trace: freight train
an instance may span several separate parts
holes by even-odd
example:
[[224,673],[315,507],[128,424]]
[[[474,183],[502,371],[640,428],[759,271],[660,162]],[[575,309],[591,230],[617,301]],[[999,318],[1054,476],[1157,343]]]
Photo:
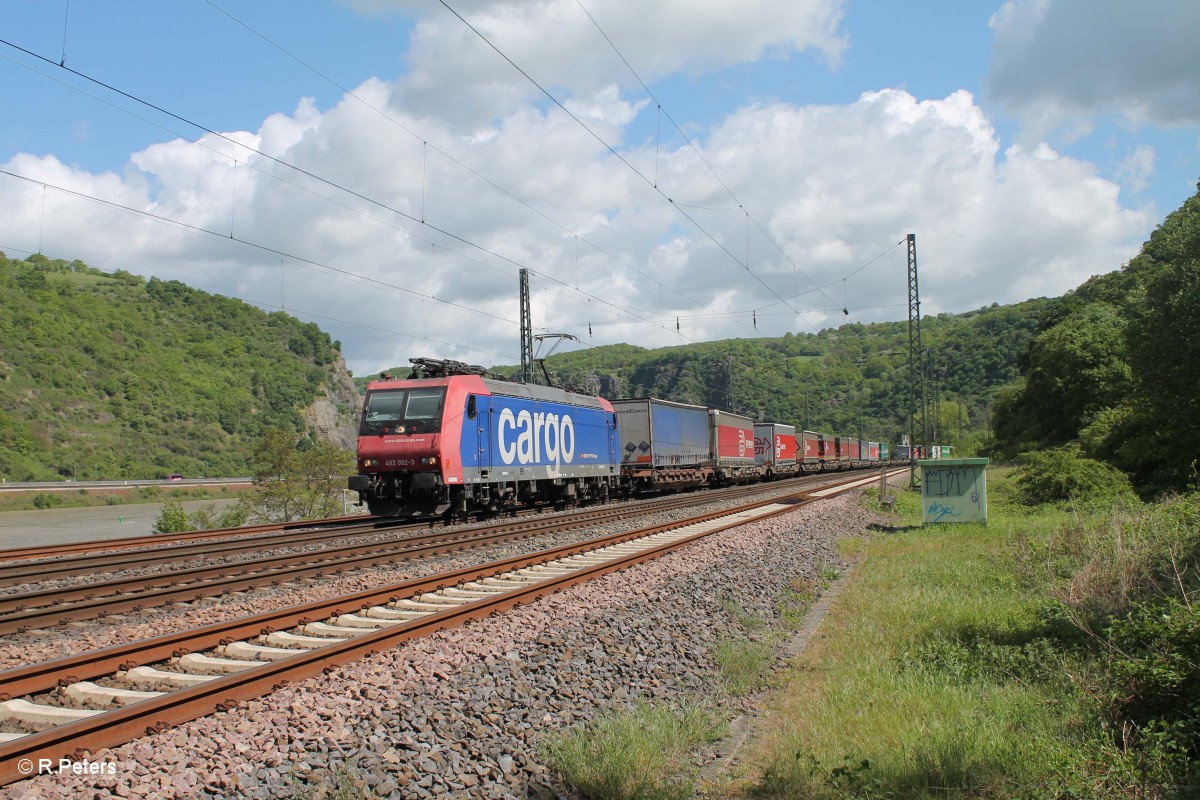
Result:
[[403,380],[385,373],[367,386],[358,439],[357,474],[349,477],[349,486],[375,516],[459,516],[533,505],[565,505],[622,495],[723,485],[889,463],[888,445],[796,429],[780,423],[757,423],[733,412],[651,398],[609,400],[565,389],[484,378],[485,369],[456,362],[411,358],[414,368]]

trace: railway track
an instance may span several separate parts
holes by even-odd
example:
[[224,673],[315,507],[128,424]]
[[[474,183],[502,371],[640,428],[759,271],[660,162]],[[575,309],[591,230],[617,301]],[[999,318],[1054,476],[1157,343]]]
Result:
[[567,587],[665,554],[684,544],[744,523],[782,514],[811,501],[869,483],[874,477],[781,498],[758,500],[744,506],[409,581],[73,656],[0,673],[0,785],[27,777],[35,763],[95,752],[268,693],[283,683],[302,679],[384,648],[530,602]]
[[196,540],[254,536],[258,534],[287,533],[347,524],[364,523],[381,518],[358,515],[353,516],[283,523],[269,523],[259,525],[132,537],[103,540],[93,540],[0,550],[0,563],[55,558],[71,555],[138,549],[157,549],[168,545]]
[[[198,552],[202,552],[207,541],[221,539],[242,539],[266,542],[273,538],[279,540],[294,536],[382,523],[389,527],[418,529],[440,524],[440,519],[397,520],[372,516],[354,515],[332,518],[282,523],[270,523],[258,525],[102,540],[93,540],[16,548],[0,549],[0,586],[7,585],[3,580],[6,562],[37,561],[90,554],[132,551],[148,554],[174,546],[194,542]],[[825,477],[829,478],[842,473],[809,473],[776,483]],[[542,513],[544,508],[524,509],[518,513]],[[717,492],[724,490],[707,490]]]
[[[68,576],[89,578],[85,584],[48,588],[0,596],[0,636],[175,603],[185,602],[352,569],[431,556],[552,534],[584,525],[607,523],[696,504],[697,496],[673,496],[631,505],[598,507],[552,517],[533,516],[453,531],[440,530],[393,540],[365,542],[283,555],[268,555],[248,561],[204,565],[196,567],[101,580],[91,573],[87,555],[52,565],[14,565],[9,571],[0,570],[0,581],[23,574],[36,574],[39,579]],[[774,484],[737,487],[703,494],[704,502],[739,498],[788,487],[787,481]],[[329,539],[388,530],[403,531],[427,526],[406,524],[385,528],[379,521],[323,533]],[[171,548],[155,548],[147,553],[134,556],[139,567],[152,563],[170,563],[181,556]],[[255,548],[248,544],[218,543],[213,550],[187,552],[196,555],[254,552]],[[129,564],[114,553],[112,564]],[[317,541],[319,537],[314,531],[307,541]]]

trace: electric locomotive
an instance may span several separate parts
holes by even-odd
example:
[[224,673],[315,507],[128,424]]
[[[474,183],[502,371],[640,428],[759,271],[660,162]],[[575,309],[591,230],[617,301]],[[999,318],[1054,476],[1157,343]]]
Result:
[[403,380],[384,373],[367,387],[358,440],[358,473],[349,478],[349,489],[357,492],[372,514],[388,516],[461,516],[480,511],[496,511],[513,506],[545,504],[566,505],[576,501],[604,499],[620,484],[616,415],[609,401],[556,388],[483,378],[484,369],[456,362],[414,358],[412,375]]

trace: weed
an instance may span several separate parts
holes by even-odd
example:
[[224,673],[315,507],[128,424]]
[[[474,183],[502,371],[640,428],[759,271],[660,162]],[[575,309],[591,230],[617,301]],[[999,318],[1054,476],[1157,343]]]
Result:
[[804,585],[802,590],[797,590],[794,583],[792,588],[783,592],[777,600],[776,607],[780,623],[785,630],[797,630],[802,626],[808,611],[816,598],[817,592],[816,588],[810,584]]
[[[913,527],[869,542],[861,571],[826,622],[819,646],[803,655],[796,668],[802,677],[780,699],[772,737],[764,744],[752,793],[770,797],[855,798],[978,797],[1184,797],[1200,785],[1200,616],[1200,497],[1190,496],[1153,506],[1065,504],[1031,507],[1012,505],[1002,484],[993,496],[991,527],[963,525],[951,532]],[[920,508],[907,508],[908,493],[900,495],[903,514],[915,518]]]
[[587,797],[597,800],[673,800],[691,797],[695,783],[694,771],[686,760],[687,753],[702,744],[719,739],[724,732],[708,712],[695,708],[676,710],[639,701],[634,707],[603,712],[592,722],[548,737],[540,748],[549,764],[569,783]]
[[839,568],[827,562],[823,562],[817,569],[818,576],[824,585],[826,587],[841,576],[841,572]]
[[367,782],[352,767],[340,762],[334,768],[331,776],[316,785],[311,785],[301,779],[293,773],[290,777],[291,797],[295,800],[373,800],[376,796],[368,787]]
[[734,638],[722,638],[718,643],[714,652],[714,656],[721,670],[727,689],[734,695],[744,694],[764,685],[768,674],[775,659],[775,649],[771,644]]
[[755,631],[763,629],[767,624],[766,620],[761,616],[748,612],[731,599],[725,598],[720,601],[720,608],[743,628],[748,631]]

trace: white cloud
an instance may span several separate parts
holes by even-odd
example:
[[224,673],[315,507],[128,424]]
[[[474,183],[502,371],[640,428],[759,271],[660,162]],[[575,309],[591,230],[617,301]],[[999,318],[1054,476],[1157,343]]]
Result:
[[[739,64],[811,51],[836,64],[848,42],[838,30],[843,0],[749,0],[737,3],[698,3],[693,0],[663,0],[651,4],[636,0],[617,0],[583,5],[644,81],[652,82],[671,74],[704,75]],[[636,80],[575,0],[524,0],[520,2],[450,2],[457,12],[532,78],[557,97],[597,94],[617,78],[623,89],[636,86]],[[524,101],[547,102],[542,94],[454,15],[440,7],[417,23],[409,56],[411,70],[403,80],[403,102],[409,109],[455,117],[465,124],[484,124]]]
[[1131,3],[1126,0],[1009,0],[989,21],[995,35],[988,95],[1045,131],[1070,122],[1073,117],[1118,113],[1135,122],[1179,125],[1200,123],[1200,59],[1196,58],[1197,36],[1200,32],[1200,3],[1171,0],[1165,2]]
[[[871,92],[846,105],[757,104],[736,109],[692,138],[705,161],[688,147],[656,149],[654,141],[618,145],[622,157],[659,181],[656,191],[559,109],[537,101],[508,72],[469,55],[446,73],[456,51],[437,50],[456,38],[454,26],[438,16],[419,25],[412,73],[393,83],[370,79],[354,92],[421,137],[415,138],[353,98],[322,113],[310,101],[228,136],[337,184],[323,183],[262,156],[242,154],[221,137],[159,143],[132,155],[126,173],[89,174],[48,157],[16,156],[6,170],[184,222],[182,229],[47,190],[44,216],[39,185],[0,178],[0,244],[163,277],[293,311],[342,339],[353,370],[365,373],[427,354],[487,364],[517,360],[517,268],[534,269],[533,316],[538,328],[579,334],[586,343],[677,344],[675,317],[686,338],[705,339],[752,335],[751,309],[763,335],[841,323],[843,304],[860,320],[903,318],[908,297],[903,246],[841,283],[841,279],[913,231],[917,234],[925,312],[956,311],[1062,292],[1129,259],[1152,220],[1119,204],[1117,184],[1098,178],[1094,165],[1062,156],[1046,145],[1003,150],[990,122],[969,92],[922,100],[896,88]],[[603,7],[608,33],[633,41],[646,78],[760,58],[773,47],[808,48],[836,57],[836,6],[814,3],[740,5],[734,12],[687,13],[671,3],[647,11],[632,3]],[[470,12],[536,70],[563,75],[564,99],[603,129],[606,140],[623,144],[638,121],[639,93],[622,90],[610,69],[558,71],[575,47],[584,66],[603,56],[605,48],[581,44],[585,30],[565,17],[575,5],[546,2],[526,5],[472,4]],[[483,74],[494,76],[501,95],[478,89],[486,110],[433,102],[433,86],[483,86]],[[668,19],[683,20],[669,42],[649,35]],[[703,163],[711,164],[746,208],[738,210]],[[798,294],[803,322],[777,301]],[[422,141],[449,153],[489,180],[475,176]],[[812,294],[810,280],[831,287]]]
[[1117,171],[1117,177],[1126,186],[1136,192],[1140,192],[1146,187],[1148,179],[1154,174],[1156,156],[1155,149],[1149,145],[1139,145],[1133,149],[1125,159],[1119,165]]

